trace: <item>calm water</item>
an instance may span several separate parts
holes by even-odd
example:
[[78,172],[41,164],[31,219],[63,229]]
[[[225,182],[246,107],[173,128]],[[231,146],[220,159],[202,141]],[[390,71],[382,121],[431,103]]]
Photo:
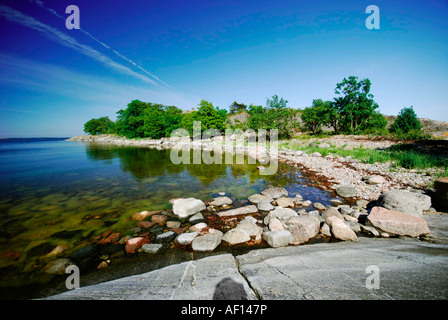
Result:
[[281,164],[276,176],[261,176],[256,168],[258,164],[247,164],[175,165],[170,162],[170,151],[144,148],[92,145],[55,139],[1,139],[0,147],[0,286],[20,285],[39,280],[28,275],[37,274],[48,261],[43,255],[58,244],[68,248],[62,256],[75,250],[107,229],[124,233],[135,226],[135,221],[128,221],[132,214],[144,210],[171,209],[170,198],[193,197],[207,200],[222,192],[239,201],[265,189],[269,185],[286,187],[290,194],[300,193],[307,199],[329,205],[329,193],[313,187],[296,168]]

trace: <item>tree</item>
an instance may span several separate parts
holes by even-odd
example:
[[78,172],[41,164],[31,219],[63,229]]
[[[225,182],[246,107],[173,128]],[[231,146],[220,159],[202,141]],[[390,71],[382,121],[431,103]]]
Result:
[[235,101],[229,106],[229,113],[230,115],[245,111],[247,111],[247,105],[239,103]]
[[212,103],[202,99],[199,105],[199,108],[196,114],[195,121],[201,121],[201,128],[203,131],[209,129],[215,129],[220,131],[224,131],[226,127],[226,115],[227,111],[224,109],[215,108]]
[[165,136],[165,129],[164,114],[163,110],[164,106],[157,104],[147,103],[147,106],[144,112],[143,121],[143,131],[145,137],[149,137],[153,139],[159,139]]
[[164,106],[163,109],[163,117],[165,134],[163,135],[167,137],[170,136],[172,132],[180,127],[182,119],[182,110],[174,106]]
[[378,104],[373,100],[373,96],[370,92],[371,83],[369,79],[365,79],[358,81],[358,77],[350,76],[348,79],[344,78],[342,82],[337,84],[335,91],[335,93],[343,96],[335,98],[335,102],[334,106],[339,114],[340,116],[340,121],[343,129],[352,133],[356,132],[367,122],[378,107]]
[[419,131],[422,127],[422,126],[415,113],[412,106],[410,108],[406,108],[406,107],[401,110],[396,119],[392,125],[390,129],[390,131],[400,133],[408,133],[411,131]]
[[144,131],[144,121],[145,111],[147,107],[146,103],[138,100],[134,100],[126,106],[128,107],[124,110],[119,110],[117,113],[117,132],[119,135],[129,137],[127,138],[143,137],[145,136]]
[[301,116],[303,122],[305,123],[305,127],[313,133],[319,132],[321,129],[321,127],[329,122],[329,114],[331,103],[330,101],[324,101],[320,99],[314,99],[311,107],[305,108]]
[[114,133],[115,125],[116,124],[107,117],[101,117],[96,119],[94,118],[88,121],[84,124],[84,132],[93,135],[110,133]]

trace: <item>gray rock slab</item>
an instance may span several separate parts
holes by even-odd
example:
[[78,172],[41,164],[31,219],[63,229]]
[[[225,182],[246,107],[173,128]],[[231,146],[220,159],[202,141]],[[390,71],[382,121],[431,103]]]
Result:
[[83,287],[46,298],[52,300],[56,299],[63,300],[71,299],[78,300],[179,300],[208,300],[212,299],[216,285],[224,278],[229,277],[235,281],[242,284],[250,300],[256,299],[256,295],[239,272],[236,260],[231,254],[221,254],[170,266],[139,275],[132,276],[90,286]]

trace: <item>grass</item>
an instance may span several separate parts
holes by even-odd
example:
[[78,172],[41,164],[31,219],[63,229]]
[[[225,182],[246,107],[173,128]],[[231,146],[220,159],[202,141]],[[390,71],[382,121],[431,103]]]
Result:
[[448,176],[448,161],[446,158],[438,157],[428,154],[421,153],[412,149],[412,145],[403,145],[405,144],[396,145],[386,150],[368,149],[361,147],[350,150],[344,150],[343,147],[338,147],[324,148],[314,145],[298,145],[287,143],[280,144],[280,147],[285,147],[294,150],[299,150],[304,151],[310,154],[318,151],[322,156],[326,156],[330,154],[336,154],[343,157],[351,156],[352,158],[357,159],[364,163],[374,164],[378,162],[381,163],[392,162],[394,167],[410,169],[417,169],[421,170],[435,167],[443,169],[441,175]]

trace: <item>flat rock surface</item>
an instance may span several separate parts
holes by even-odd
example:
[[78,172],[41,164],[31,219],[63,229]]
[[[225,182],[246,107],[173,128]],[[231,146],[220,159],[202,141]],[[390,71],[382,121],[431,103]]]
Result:
[[[430,243],[414,239],[387,238],[367,238],[361,237],[355,242],[326,243],[253,250],[243,255],[222,254],[169,266],[162,269],[65,292],[46,299],[212,299],[216,284],[227,276],[243,284],[249,299],[372,299],[448,299],[448,244],[438,243]],[[370,266],[378,267],[380,280],[379,289],[366,289],[366,280],[372,274],[365,271]]]

